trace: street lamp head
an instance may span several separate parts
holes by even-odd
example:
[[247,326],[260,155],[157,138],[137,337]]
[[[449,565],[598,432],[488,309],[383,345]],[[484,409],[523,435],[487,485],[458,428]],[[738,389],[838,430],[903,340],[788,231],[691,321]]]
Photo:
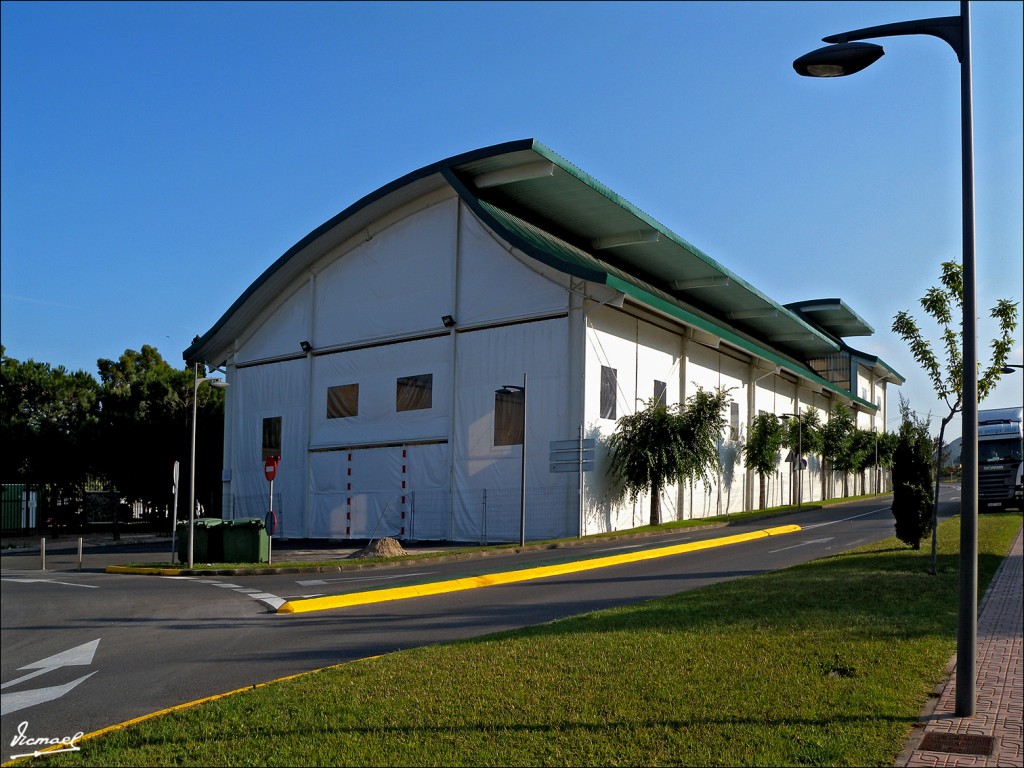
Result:
[[806,54],[795,60],[792,65],[799,75],[811,77],[840,77],[856,73],[871,65],[884,55],[884,50],[881,46],[869,43],[857,42],[848,43],[844,42],[827,46]]

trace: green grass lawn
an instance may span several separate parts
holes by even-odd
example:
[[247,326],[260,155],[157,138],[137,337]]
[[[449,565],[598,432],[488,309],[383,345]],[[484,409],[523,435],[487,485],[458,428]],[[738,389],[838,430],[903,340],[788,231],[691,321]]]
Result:
[[[928,576],[929,550],[912,551],[893,538],[850,552],[770,574],[741,579],[653,601],[454,644],[403,651],[307,674],[171,713],[80,742],[82,752],[37,759],[39,765],[765,765],[891,765],[956,648],[959,518],[940,525],[938,575]],[[1020,513],[981,516],[979,526],[979,584],[984,590],[1021,524]]]

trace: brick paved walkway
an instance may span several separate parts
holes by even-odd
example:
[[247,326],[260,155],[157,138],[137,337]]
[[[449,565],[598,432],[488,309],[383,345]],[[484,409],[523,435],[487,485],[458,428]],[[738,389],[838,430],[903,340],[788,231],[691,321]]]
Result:
[[[1008,556],[999,568],[980,606],[977,633],[977,652],[976,715],[969,718],[956,717],[955,712],[955,656],[949,667],[951,675],[934,705],[928,707],[922,717],[923,728],[916,727],[906,747],[895,762],[895,766],[991,766],[1024,768],[1024,649],[1024,557],[1022,553],[1023,529],[1017,536]],[[990,744],[992,749],[988,754],[967,753],[973,749],[983,753]]]

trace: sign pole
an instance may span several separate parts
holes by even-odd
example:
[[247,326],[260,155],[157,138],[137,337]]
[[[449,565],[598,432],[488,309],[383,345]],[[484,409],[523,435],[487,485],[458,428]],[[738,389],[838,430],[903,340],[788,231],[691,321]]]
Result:
[[583,454],[584,446],[583,442],[584,438],[584,425],[580,423],[578,433],[578,450],[579,454],[578,471],[578,495],[579,515],[578,538],[582,538],[584,531],[584,467]]
[[265,459],[265,465],[264,469],[266,478],[269,482],[270,493],[269,498],[269,510],[265,520],[266,527],[271,530],[268,531],[268,564],[272,563],[272,537],[277,528],[276,521],[273,510],[273,493],[274,481],[280,458],[279,456],[270,456]]
[[179,463],[176,459],[173,466],[173,506],[171,518],[172,526],[172,544],[170,562],[173,564],[175,560],[176,544],[176,533],[178,506],[179,465]]

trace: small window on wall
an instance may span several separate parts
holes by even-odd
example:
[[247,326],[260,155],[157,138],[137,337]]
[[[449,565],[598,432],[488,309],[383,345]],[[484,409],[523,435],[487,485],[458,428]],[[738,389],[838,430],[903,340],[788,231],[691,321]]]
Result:
[[432,374],[422,374],[417,376],[401,377],[397,379],[396,396],[396,408],[397,412],[428,409],[432,408]]
[[730,405],[730,440],[734,441],[739,439],[739,404],[733,401]]
[[263,419],[262,426],[262,459],[274,456],[281,456],[282,434],[282,417],[271,417]]
[[617,379],[617,370],[613,368],[601,366],[600,418],[615,420],[617,417],[616,411]]
[[665,382],[654,380],[654,398],[660,405],[665,406],[667,405],[667,385]]
[[525,394],[520,388],[513,390],[499,390],[495,394],[494,446],[523,444],[525,425]]
[[327,399],[327,419],[358,416],[358,406],[359,384],[347,384],[328,388]]

